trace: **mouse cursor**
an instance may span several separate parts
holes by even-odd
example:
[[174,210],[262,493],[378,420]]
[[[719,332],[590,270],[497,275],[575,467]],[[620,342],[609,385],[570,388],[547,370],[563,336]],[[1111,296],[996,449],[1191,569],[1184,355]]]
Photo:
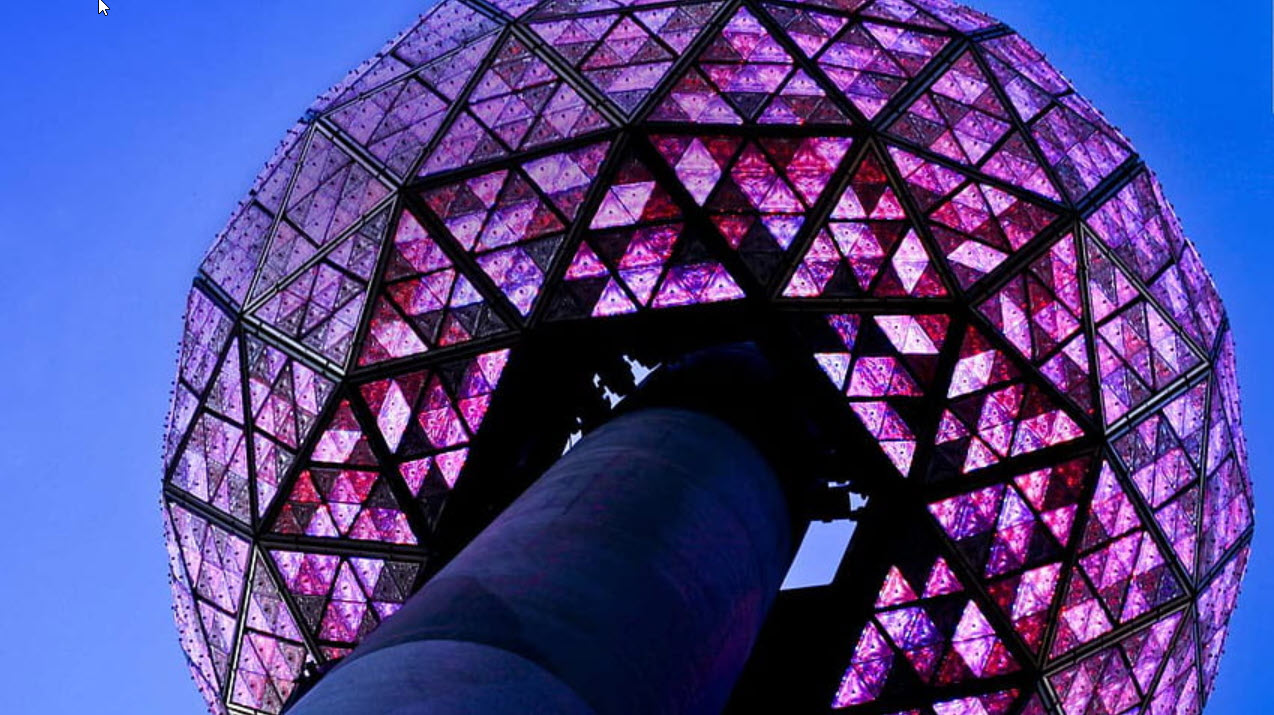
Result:
[[108,12],[109,8],[104,0],[99,0],[99,14],[106,15],[108,16]]

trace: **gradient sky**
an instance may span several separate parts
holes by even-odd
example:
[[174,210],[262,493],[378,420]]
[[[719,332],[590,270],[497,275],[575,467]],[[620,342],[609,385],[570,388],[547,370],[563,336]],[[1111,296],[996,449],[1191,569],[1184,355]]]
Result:
[[[0,561],[0,713],[194,715],[203,709],[185,669],[171,620],[158,500],[159,446],[185,295],[200,257],[284,132],[312,99],[409,22],[430,0],[295,0],[291,2],[112,0],[109,17],[96,16],[93,0],[6,2],[0,26],[0,93],[8,103],[0,118],[0,376],[0,520],[6,540]],[[1217,7],[1180,0],[977,0],[975,6],[1003,19],[1032,40],[1129,136],[1156,172],[1220,286],[1236,330],[1260,517],[1274,496],[1274,416],[1256,406],[1274,403],[1274,310],[1274,242],[1266,212],[1274,209],[1274,104],[1271,94],[1271,20],[1268,2],[1232,0]],[[1264,529],[1258,529],[1255,553],[1209,715],[1268,712],[1274,699],[1274,619],[1261,615],[1274,605],[1274,557]]]

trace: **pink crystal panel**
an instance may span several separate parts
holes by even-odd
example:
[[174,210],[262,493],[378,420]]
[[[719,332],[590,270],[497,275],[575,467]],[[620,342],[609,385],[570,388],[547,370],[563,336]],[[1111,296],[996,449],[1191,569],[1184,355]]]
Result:
[[1017,671],[1021,667],[985,616],[982,608],[965,590],[944,559],[939,558],[929,567],[906,573],[897,566],[891,567],[880,590],[873,614],[859,636],[853,658],[833,702],[833,707],[842,708],[869,702],[879,697],[892,682],[915,680],[922,684],[945,686],[999,676]]
[[865,21],[849,23],[825,46],[813,53],[817,65],[863,116],[872,120],[947,44],[950,38],[934,33],[930,27],[886,24],[880,22]]
[[717,13],[722,3],[709,2],[653,9],[626,8],[620,2],[607,13],[583,18],[551,14],[551,19],[532,23],[530,27],[538,36],[551,45],[585,78],[621,110],[632,114],[666,78],[673,65],[704,30],[707,21]]

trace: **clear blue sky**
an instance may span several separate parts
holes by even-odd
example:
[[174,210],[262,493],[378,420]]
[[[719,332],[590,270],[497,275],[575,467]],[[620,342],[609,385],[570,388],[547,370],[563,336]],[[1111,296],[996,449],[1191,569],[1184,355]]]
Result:
[[[0,563],[0,713],[193,714],[203,709],[185,670],[170,617],[158,499],[159,444],[185,293],[200,256],[281,136],[313,98],[410,21],[429,0],[295,0],[291,2],[112,0],[109,18],[96,15],[93,0],[7,2],[0,23],[0,93],[7,104],[0,121],[0,375],[0,519],[6,538]],[[1157,172],[1218,282],[1236,327],[1260,516],[1274,514],[1274,414],[1257,406],[1274,403],[1274,338],[1270,292],[1274,250],[1268,214],[1274,207],[1274,113],[1271,109],[1271,20],[1268,2],[1232,0],[1219,8],[1182,0],[979,0],[975,5],[1015,26],[1046,52],[1133,141]],[[1274,558],[1266,528],[1258,531],[1256,552],[1210,714],[1268,712],[1274,699],[1274,618],[1260,618],[1274,603]]]

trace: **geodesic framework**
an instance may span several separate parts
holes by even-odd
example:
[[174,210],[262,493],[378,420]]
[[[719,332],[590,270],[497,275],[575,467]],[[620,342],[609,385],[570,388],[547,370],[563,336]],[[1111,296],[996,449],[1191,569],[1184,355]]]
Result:
[[1231,339],[1219,298],[1154,179],[1130,146],[1028,43],[997,22],[945,0],[682,1],[445,0],[315,105],[287,138],[204,261],[191,293],[164,449],[164,509],[177,621],[196,682],[214,712],[278,713],[306,666],[339,658],[392,612],[559,451],[570,432],[605,415],[592,377],[621,354],[658,358],[717,338],[777,342],[826,374],[848,451],[869,467],[849,478],[870,500],[833,584],[782,594],[734,706],[781,702],[789,711],[954,714],[1198,713],[1211,688],[1248,555],[1253,514]]

